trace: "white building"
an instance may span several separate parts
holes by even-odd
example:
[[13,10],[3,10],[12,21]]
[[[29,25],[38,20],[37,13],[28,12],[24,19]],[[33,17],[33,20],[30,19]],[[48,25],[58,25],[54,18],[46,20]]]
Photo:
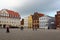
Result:
[[24,17],[24,27],[27,28],[28,28],[28,17]]
[[47,29],[49,25],[49,19],[51,19],[51,17],[46,15],[44,16],[39,18],[39,28],[43,28]]
[[9,25],[9,27],[13,26],[14,27],[20,27],[20,15],[16,12],[10,10],[4,9],[3,8],[0,12],[0,27],[4,27],[5,29],[6,25]]

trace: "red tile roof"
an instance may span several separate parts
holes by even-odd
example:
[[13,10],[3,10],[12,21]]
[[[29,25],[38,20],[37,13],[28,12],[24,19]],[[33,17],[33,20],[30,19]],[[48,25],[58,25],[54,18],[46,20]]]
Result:
[[41,17],[45,15],[41,13],[37,14]]
[[9,14],[10,15],[12,16],[10,17],[20,17],[19,13],[15,12],[11,10],[6,10]]
[[44,16],[44,14],[36,12],[34,12],[34,14],[38,14],[39,18],[40,17]]

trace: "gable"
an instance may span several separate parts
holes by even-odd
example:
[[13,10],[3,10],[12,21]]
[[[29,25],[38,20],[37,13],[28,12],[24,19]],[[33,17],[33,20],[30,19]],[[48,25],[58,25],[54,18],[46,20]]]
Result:
[[1,10],[0,12],[0,16],[9,16],[9,15],[6,10]]

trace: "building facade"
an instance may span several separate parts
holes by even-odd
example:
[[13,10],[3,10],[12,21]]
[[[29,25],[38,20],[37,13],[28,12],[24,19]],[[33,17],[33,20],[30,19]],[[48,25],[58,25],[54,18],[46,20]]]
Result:
[[55,17],[51,17],[51,19],[49,19],[49,24],[48,29],[56,29],[55,22]]
[[55,16],[55,24],[57,28],[60,28],[60,11],[57,11],[57,14]]
[[28,28],[28,17],[24,17],[24,27],[27,28]]
[[32,23],[33,28],[39,28],[39,17],[41,17],[45,15],[37,12],[35,12],[34,15],[32,15],[33,22]]
[[24,26],[24,19],[22,19],[21,22],[21,26]]
[[52,18],[46,15],[44,15],[44,16],[39,18],[39,28],[43,28],[41,29],[45,28],[43,29],[48,29],[49,23],[49,19],[50,19]]
[[29,16],[28,17],[28,28],[32,28],[32,15],[31,15]]
[[6,25],[9,25],[9,27],[13,27],[11,26],[16,27],[20,27],[20,17],[19,13],[12,11],[13,10],[2,9],[0,12],[0,27],[4,27],[5,29]]

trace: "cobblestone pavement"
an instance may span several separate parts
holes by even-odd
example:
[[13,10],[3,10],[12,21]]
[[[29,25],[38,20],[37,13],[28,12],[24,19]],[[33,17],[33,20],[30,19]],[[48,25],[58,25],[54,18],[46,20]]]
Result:
[[22,30],[18,29],[10,29],[10,33],[6,33],[6,29],[0,29],[0,40],[60,40],[60,30],[54,30],[50,29],[52,30],[43,29],[39,29],[36,31],[35,29],[34,31],[31,29],[26,29]]

